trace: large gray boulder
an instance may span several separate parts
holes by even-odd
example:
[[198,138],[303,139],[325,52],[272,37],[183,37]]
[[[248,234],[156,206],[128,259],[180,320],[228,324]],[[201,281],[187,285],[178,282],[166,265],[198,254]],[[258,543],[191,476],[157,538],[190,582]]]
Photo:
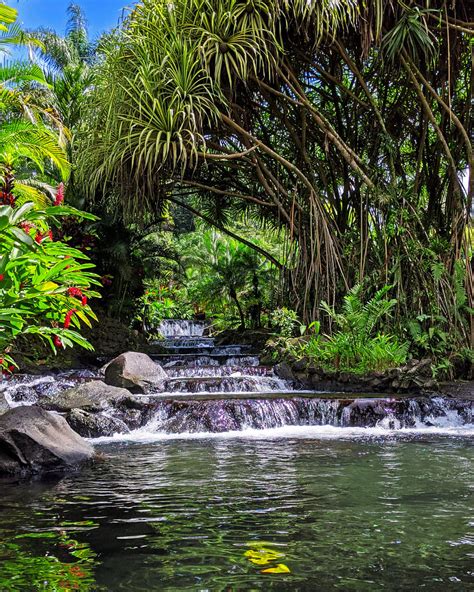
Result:
[[0,416],[0,474],[24,474],[61,471],[75,466],[94,457],[94,450],[92,446],[70,428],[65,419],[59,415],[45,411],[37,406],[23,406],[14,408]]
[[105,382],[110,385],[126,388],[135,393],[144,393],[151,390],[160,392],[164,390],[167,374],[160,365],[156,363],[146,354],[135,352],[127,352],[112,360],[105,369]]
[[115,387],[104,383],[105,382],[97,380],[80,384],[68,390],[61,392],[54,396],[41,401],[41,406],[47,409],[63,412],[67,412],[73,409],[81,409],[88,412],[98,412],[106,410],[112,407],[134,407],[140,405],[127,389]]

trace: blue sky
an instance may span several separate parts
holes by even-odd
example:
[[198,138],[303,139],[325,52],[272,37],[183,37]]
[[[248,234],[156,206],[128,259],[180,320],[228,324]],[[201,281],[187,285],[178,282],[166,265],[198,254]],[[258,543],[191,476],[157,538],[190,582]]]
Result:
[[[67,6],[71,3],[70,0],[10,0],[10,5],[16,8],[19,13],[19,21],[25,29],[41,27],[41,26],[55,29],[58,33],[64,33],[67,20],[66,14]],[[91,37],[96,37],[102,32],[115,26],[121,18],[123,7],[133,4],[132,0],[73,0],[82,7],[88,20]]]

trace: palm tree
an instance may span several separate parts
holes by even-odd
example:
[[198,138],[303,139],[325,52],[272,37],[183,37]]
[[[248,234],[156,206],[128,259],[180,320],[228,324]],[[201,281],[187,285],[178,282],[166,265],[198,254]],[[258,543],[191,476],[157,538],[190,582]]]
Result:
[[[47,106],[35,100],[34,91],[40,91],[47,88],[47,80],[38,65],[17,62],[0,65],[0,181],[3,202],[12,205],[17,199],[45,204],[54,192],[48,181],[53,181],[56,176],[56,182],[67,179],[70,170],[63,141],[65,133],[62,123],[53,115]],[[17,43],[27,38],[15,27],[16,11],[8,11],[6,5],[1,5],[0,18],[3,19],[4,41]]]
[[85,100],[85,96],[93,81],[93,71],[92,67],[95,57],[95,46],[89,38],[86,19],[82,10],[78,5],[71,3],[67,9],[68,20],[65,35],[62,36],[52,29],[41,28],[31,32],[38,38],[42,45],[36,49],[36,57],[47,67],[47,78],[52,87],[56,107],[61,116],[61,118],[70,130],[74,130],[80,121],[82,108]]
[[[82,114],[87,94],[93,83],[94,75],[95,45],[89,38],[86,19],[82,10],[78,5],[71,3],[67,9],[68,20],[64,36],[51,29],[41,28],[31,32],[42,43],[35,51],[35,59],[45,67],[50,90],[46,98],[53,106],[54,111],[70,132],[66,143],[69,162],[75,162],[75,137],[82,120]],[[76,182],[73,169],[70,177],[66,195],[68,201],[81,205],[82,198],[80,188]]]
[[207,309],[217,311],[228,300],[236,307],[240,321],[240,328],[245,330],[247,313],[249,313],[255,329],[259,326],[260,311],[262,307],[262,296],[260,288],[260,283],[268,271],[269,264],[265,259],[250,248],[237,240],[225,236],[214,229],[205,230],[201,229],[197,232],[184,239],[184,253],[180,262],[187,272],[186,283],[191,285],[191,293],[204,303]]

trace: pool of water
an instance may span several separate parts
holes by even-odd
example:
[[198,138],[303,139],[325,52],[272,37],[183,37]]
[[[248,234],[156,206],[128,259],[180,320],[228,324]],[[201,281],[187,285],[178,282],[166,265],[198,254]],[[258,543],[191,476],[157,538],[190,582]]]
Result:
[[56,480],[19,483],[1,482],[0,591],[65,590],[127,592],[174,591],[285,591],[474,590],[474,442],[473,438],[408,433],[364,436],[362,431],[349,437],[319,437],[315,428],[306,432],[246,437],[181,438],[150,442],[115,442],[98,445],[104,459],[80,472]]

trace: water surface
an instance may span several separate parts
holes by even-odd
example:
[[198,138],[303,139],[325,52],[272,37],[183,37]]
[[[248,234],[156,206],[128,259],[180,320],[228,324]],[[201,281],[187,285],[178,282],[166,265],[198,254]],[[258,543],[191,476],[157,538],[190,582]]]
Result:
[[[337,437],[345,428],[323,438],[317,436],[317,428],[301,428],[298,437],[268,430],[263,437],[195,437],[136,443],[115,442],[98,446],[106,457],[99,464],[57,481],[18,484],[2,482],[0,538],[0,590],[5,591],[64,590],[150,592],[273,590],[277,591],[388,590],[474,590],[474,450],[472,437],[454,437],[435,434],[377,435],[378,431],[345,432],[346,438]],[[262,547],[282,555],[265,565],[252,564],[246,552],[262,553]],[[261,573],[279,564],[286,566],[291,573]]]

